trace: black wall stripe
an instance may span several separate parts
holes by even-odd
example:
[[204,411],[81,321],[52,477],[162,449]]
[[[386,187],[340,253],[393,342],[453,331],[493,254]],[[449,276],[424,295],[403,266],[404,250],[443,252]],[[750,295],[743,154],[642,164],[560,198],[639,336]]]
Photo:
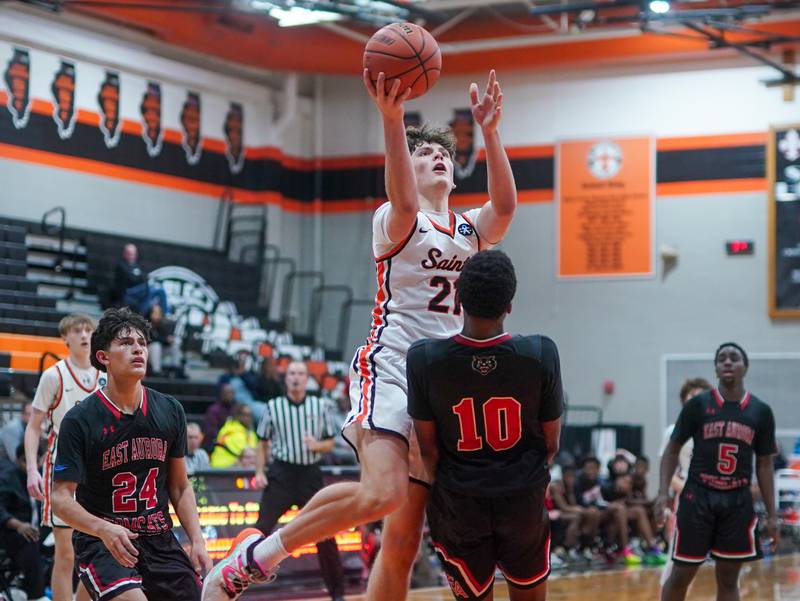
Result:
[[[233,175],[224,154],[204,149],[200,161],[194,166],[188,164],[184,150],[180,144],[164,142],[161,154],[155,158],[148,156],[143,139],[137,135],[122,133],[118,146],[110,149],[106,147],[100,127],[77,123],[72,138],[60,140],[52,116],[32,112],[27,126],[19,131],[14,127],[9,112],[0,108],[0,142],[26,148],[93,160],[216,185],[229,186],[255,192],[276,192],[287,198],[302,202],[313,202],[317,182],[313,171],[287,168],[275,159],[247,159],[241,172]],[[765,174],[765,146],[757,145],[733,147],[661,151],[656,158],[658,183],[749,178],[763,178]],[[382,166],[366,166],[362,168],[324,169],[320,179],[322,201],[348,200],[384,197],[384,171]],[[554,189],[554,159],[550,157],[515,159],[511,160],[518,191]],[[479,161],[470,177],[457,181],[457,193],[486,193],[486,162]]]

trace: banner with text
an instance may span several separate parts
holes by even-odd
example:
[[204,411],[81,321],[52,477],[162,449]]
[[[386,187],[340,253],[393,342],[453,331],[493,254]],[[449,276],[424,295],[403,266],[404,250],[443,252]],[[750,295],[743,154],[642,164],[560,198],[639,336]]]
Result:
[[562,141],[558,143],[556,168],[558,229],[557,272],[560,278],[597,278],[644,277],[653,275],[654,213],[653,207],[655,178],[654,157],[654,140],[650,137],[634,137],[596,140]]

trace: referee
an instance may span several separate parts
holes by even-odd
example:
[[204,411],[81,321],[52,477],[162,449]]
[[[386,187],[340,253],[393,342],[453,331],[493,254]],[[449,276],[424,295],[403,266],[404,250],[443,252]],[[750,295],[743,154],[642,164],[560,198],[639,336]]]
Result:
[[[281,516],[294,505],[302,508],[323,485],[322,473],[319,466],[323,454],[333,450],[336,430],[333,420],[333,408],[329,402],[317,396],[307,395],[308,370],[304,362],[296,361],[289,364],[285,378],[287,394],[268,401],[257,431],[260,441],[257,454],[255,482],[257,487],[266,487],[263,493],[256,527],[266,535],[270,534]],[[317,543],[319,561],[326,588],[334,601],[343,601],[345,589],[343,568],[335,539],[329,538]],[[269,468],[269,478],[265,472],[265,467],[269,461],[270,450],[273,460]]]

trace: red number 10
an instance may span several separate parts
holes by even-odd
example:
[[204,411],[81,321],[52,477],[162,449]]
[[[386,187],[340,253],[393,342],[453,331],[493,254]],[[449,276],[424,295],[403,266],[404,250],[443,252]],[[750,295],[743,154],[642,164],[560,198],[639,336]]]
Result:
[[[491,448],[496,451],[508,450],[517,444],[521,438],[521,404],[515,399],[511,397],[491,397],[482,405],[485,431],[485,438]],[[460,429],[460,436],[457,446],[457,450],[468,452],[477,451],[483,448],[483,438],[478,434],[473,397],[468,397],[463,399],[452,409],[459,419]]]

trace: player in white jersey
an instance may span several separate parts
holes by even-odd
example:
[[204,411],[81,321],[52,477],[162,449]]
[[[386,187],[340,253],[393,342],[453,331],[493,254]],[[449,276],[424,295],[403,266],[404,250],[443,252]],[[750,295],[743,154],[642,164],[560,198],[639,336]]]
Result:
[[465,259],[479,250],[502,240],[516,209],[516,191],[512,170],[497,130],[502,108],[502,93],[494,71],[490,72],[486,90],[481,96],[475,83],[469,90],[474,120],[481,128],[485,146],[489,199],[481,208],[457,215],[449,210],[449,196],[454,187],[452,162],[456,144],[451,131],[428,127],[404,129],[404,103],[411,90],[399,91],[399,80],[387,91],[383,73],[374,85],[365,70],[364,83],[382,115],[386,156],[386,190],[389,201],[376,211],[373,221],[373,243],[378,283],[372,327],[365,345],[357,350],[351,368],[351,410],[343,433],[357,451],[362,466],[359,483],[338,483],[320,490],[291,523],[265,539],[257,532],[240,535],[227,558],[218,564],[204,581],[203,601],[222,601],[237,597],[250,583],[266,581],[280,561],[302,545],[323,539],[345,529],[385,517],[381,550],[368,582],[367,601],[405,601],[408,589],[410,569],[417,554],[430,479],[424,473],[415,441],[411,440],[412,422],[407,413],[405,355],[409,344],[422,337],[447,338],[461,331],[462,319],[454,285]]
[[[40,379],[33,402],[33,414],[27,425],[24,438],[28,479],[27,488],[32,498],[43,501],[42,510],[42,525],[52,527],[55,540],[55,555],[51,581],[54,601],[71,601],[73,597],[74,554],[72,544],[72,530],[52,512],[51,498],[58,432],[63,417],[71,408],[105,384],[105,376],[90,364],[90,339],[96,325],[90,316],[80,314],[70,314],[59,322],[59,332],[66,343],[69,355],[44,371]],[[36,456],[43,425],[47,428],[47,449],[41,475],[38,470]],[[88,594],[80,584],[77,598],[89,600]]]

